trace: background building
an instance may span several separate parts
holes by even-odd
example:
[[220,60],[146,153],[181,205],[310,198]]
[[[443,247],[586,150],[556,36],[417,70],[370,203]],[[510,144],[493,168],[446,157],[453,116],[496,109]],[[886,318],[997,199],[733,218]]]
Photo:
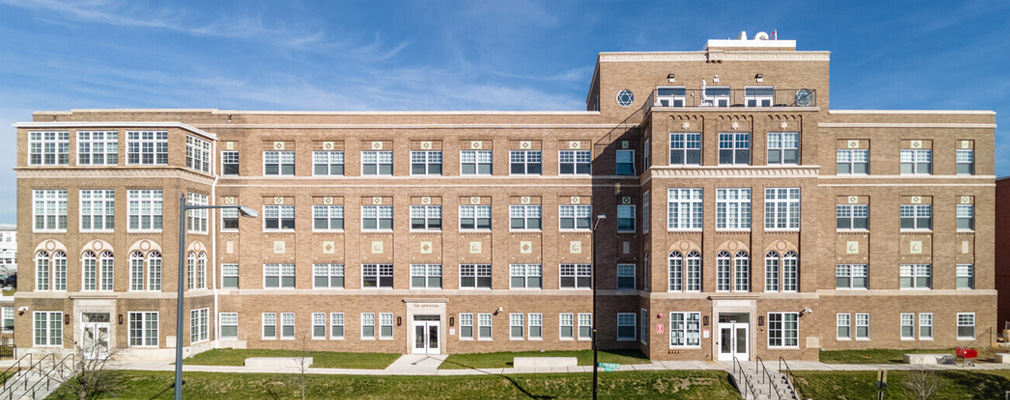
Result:
[[[640,349],[652,359],[817,358],[819,349],[948,347],[971,344],[995,326],[993,112],[980,111],[829,111],[829,52],[796,50],[794,40],[710,40],[702,52],[600,53],[587,98],[587,112],[277,112],[201,110],[79,110],[35,113],[33,122],[18,123],[19,260],[26,275],[16,299],[18,347],[29,349],[71,348],[74,342],[128,348],[127,355],[169,358],[173,355],[179,197],[198,204],[245,204],[261,211],[260,220],[241,219],[233,212],[192,211],[187,217],[186,345],[188,354],[215,347],[297,348],[305,338],[315,350],[420,353],[451,353],[590,348],[593,280],[600,292],[598,331],[601,348]],[[594,238],[591,227],[599,214],[605,214]]]
[[0,278],[5,278],[16,273],[17,269],[16,256],[17,247],[16,226],[12,224],[0,224]]

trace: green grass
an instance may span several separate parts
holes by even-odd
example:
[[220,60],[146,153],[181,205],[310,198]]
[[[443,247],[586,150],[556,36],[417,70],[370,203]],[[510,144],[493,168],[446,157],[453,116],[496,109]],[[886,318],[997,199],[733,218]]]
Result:
[[[319,368],[383,369],[399,358],[401,354],[383,353],[352,353],[311,351],[306,355],[313,358],[312,367]],[[242,366],[246,358],[253,357],[301,357],[301,352],[297,350],[240,349],[228,349],[216,349],[197,354],[191,358],[185,359],[183,363],[193,365],[209,365]]]
[[954,354],[954,348],[947,349],[878,349],[856,350],[844,350],[820,351],[820,361],[827,364],[889,364],[894,363],[899,364],[903,363],[903,355],[908,354],[939,353]]
[[[799,371],[795,373],[803,397],[821,400],[834,400],[875,399],[877,395],[876,378],[876,371]],[[938,390],[930,400],[1003,399],[1005,390],[1010,390],[1010,370],[992,370],[982,371],[968,369],[959,371],[941,370],[935,371]],[[887,382],[888,386],[884,391],[884,398],[890,400],[919,400],[904,382],[912,371],[888,371]]]
[[[515,357],[578,357],[578,365],[592,365],[593,355],[592,350],[576,350],[572,351],[547,351],[543,352],[535,351],[462,354],[452,354],[440,365],[438,369],[498,368],[511,368]],[[599,363],[637,364],[651,363],[639,350],[600,350],[599,355]]]
[[[420,398],[457,399],[501,399],[534,398],[583,399],[591,397],[591,373],[574,374],[540,374],[441,376],[362,376],[340,375],[307,375],[306,397],[313,399],[414,399]],[[600,374],[599,386],[600,398],[607,399],[619,398],[623,400],[663,398],[691,400],[707,400],[740,399],[724,371],[636,371],[632,372],[613,372]],[[186,372],[184,376],[183,398],[200,399],[301,399],[299,374],[255,374]],[[166,371],[112,371],[110,378],[120,383],[117,392],[105,394],[99,398],[152,399],[170,399],[173,395],[173,373]],[[69,398],[69,393],[62,389],[48,398],[53,399]]]

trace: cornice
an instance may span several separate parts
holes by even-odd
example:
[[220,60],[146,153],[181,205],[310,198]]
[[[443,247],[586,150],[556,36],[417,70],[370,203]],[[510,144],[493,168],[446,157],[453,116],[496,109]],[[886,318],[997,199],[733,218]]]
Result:
[[645,177],[645,181],[651,178],[661,179],[666,178],[683,178],[687,177],[708,178],[764,178],[768,177],[783,178],[798,178],[817,177],[820,166],[769,167],[757,167],[751,166],[743,168],[721,167],[686,167],[654,166],[650,168],[651,174]]
[[[727,61],[830,61],[830,52],[807,52],[785,51],[730,51],[718,51],[719,59]],[[599,53],[599,62],[661,62],[694,61],[703,62],[708,60],[706,51],[699,52],[669,52],[665,53],[659,52]],[[713,54],[720,49],[712,49]]]
[[176,167],[160,168],[132,168],[128,167],[114,168],[106,167],[94,169],[77,168],[73,167],[59,168],[45,167],[47,168],[17,167],[15,170],[17,179],[136,179],[140,180],[161,179],[181,179],[200,184],[213,185],[215,180],[213,176],[200,174]]
[[51,122],[19,122],[11,125],[17,128],[38,129],[51,129],[55,128],[66,129],[76,129],[83,128],[87,129],[98,128],[179,128],[203,136],[208,139],[216,141],[217,139],[216,135],[202,130],[184,123],[171,121],[53,121]]
[[949,128],[969,128],[994,129],[998,126],[996,124],[982,123],[975,124],[971,123],[882,123],[874,122],[866,123],[844,122],[823,122],[818,124],[818,128]]

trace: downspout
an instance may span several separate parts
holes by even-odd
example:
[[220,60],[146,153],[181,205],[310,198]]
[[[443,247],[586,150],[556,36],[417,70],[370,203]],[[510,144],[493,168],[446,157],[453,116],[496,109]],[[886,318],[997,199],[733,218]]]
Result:
[[[217,217],[212,215],[218,210],[214,209],[208,209],[209,228],[209,232],[211,236],[211,251],[213,256],[211,258],[211,268],[213,279],[213,316],[209,316],[209,321],[215,321],[215,330],[214,349],[220,348],[220,327],[218,319],[219,287],[220,280],[218,279],[217,260],[218,255],[216,244],[217,234],[216,225]],[[211,205],[217,205],[216,192],[216,187],[219,177],[216,168],[212,160],[216,159],[217,155],[217,146],[218,142],[216,138],[212,143],[212,154],[209,161],[211,162],[211,173],[215,177],[211,188],[211,201],[207,202]]]

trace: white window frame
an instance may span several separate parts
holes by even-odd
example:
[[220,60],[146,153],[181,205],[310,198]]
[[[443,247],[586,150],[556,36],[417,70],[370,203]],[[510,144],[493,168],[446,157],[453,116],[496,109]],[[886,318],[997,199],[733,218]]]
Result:
[[[957,175],[975,175],[974,154],[974,149],[957,149],[955,155]],[[966,168],[968,172],[961,172],[962,167]]]
[[716,188],[716,229],[730,231],[750,231],[752,222],[751,188]]
[[[627,341],[634,342],[637,338],[637,333],[638,329],[637,324],[637,317],[636,313],[617,313],[616,320],[616,341]],[[631,332],[631,336],[621,336],[621,327],[626,328],[630,328]]]
[[[86,131],[78,130],[76,142],[77,144],[77,165],[81,166],[108,165],[118,165],[118,131]],[[95,162],[95,155],[101,155],[102,162]]]
[[[636,205],[617,205],[617,231],[620,233],[633,233],[637,232]],[[622,227],[622,221],[625,222],[630,220],[631,227]]]
[[187,134],[186,139],[186,167],[209,174],[212,172],[211,142]]
[[[312,164],[313,162],[312,173],[313,176],[345,176],[345,156],[344,151],[312,151]],[[317,171],[320,167],[325,168],[325,173],[320,173]],[[339,173],[334,173],[334,167],[336,167],[339,166]]]
[[[460,176],[493,176],[493,150],[460,150]],[[473,168],[472,172],[467,172],[467,167]],[[486,167],[487,171],[482,173],[482,167]]]
[[[637,176],[637,172],[635,166],[635,151],[632,149],[620,149],[616,150],[615,163],[615,171],[616,175]],[[622,173],[621,166],[626,165],[630,166],[630,172]]]
[[[901,225],[900,229],[903,231],[932,231],[932,204],[900,204],[900,213]],[[906,220],[911,220],[911,227],[904,227]],[[922,219],[925,219],[924,224]]]
[[395,335],[393,321],[393,313],[379,313],[379,340],[393,340]]
[[[528,340],[543,340],[543,318],[541,313],[529,313],[528,315],[527,336]],[[534,332],[534,328],[537,328],[536,332]]]
[[[575,313],[559,313],[559,340],[565,341],[566,340],[575,340],[576,335],[575,318]],[[565,329],[566,327],[570,329],[570,332],[568,336],[565,335]]]
[[[322,288],[329,289],[344,289],[346,284],[345,277],[345,265],[341,263],[313,263],[313,289],[318,289]],[[322,285],[318,284],[320,279],[324,279],[326,284]],[[339,282],[339,286],[335,281]]]
[[[899,317],[899,335],[900,339],[904,341],[909,340],[915,340],[916,335],[915,318],[915,313],[901,313]],[[911,335],[905,335],[905,330],[906,326],[907,327]]]
[[[767,159],[766,163],[769,165],[798,165],[800,160],[800,136],[798,132],[768,132],[767,146]],[[786,155],[793,151],[794,160],[787,162]],[[778,154],[778,161],[772,161],[774,154]]]
[[[378,334],[378,330],[376,328],[376,317],[375,313],[361,313],[361,340],[376,340]],[[368,328],[370,327],[372,331],[370,336],[366,332],[366,328]]]
[[[441,205],[411,205],[409,209],[410,215],[410,231],[421,231],[438,232],[442,231],[442,209]],[[423,227],[416,227],[414,222],[417,220],[423,220]],[[437,225],[433,222],[437,221]]]
[[[63,313],[59,311],[34,311],[32,314],[32,323],[33,347],[63,347]],[[40,327],[40,314],[42,317],[42,322],[45,326]]]
[[[442,289],[442,264],[410,264],[410,285],[411,289]],[[415,278],[420,278],[425,283],[422,285],[415,285]]]
[[[783,349],[799,349],[799,313],[795,312],[769,312],[767,317],[768,323],[768,348]],[[777,345],[773,345],[773,331],[779,331],[779,339],[781,343]],[[790,321],[786,321],[786,316],[791,316],[795,325],[795,329],[788,328],[787,325]],[[771,320],[773,315],[779,316],[781,320],[777,322],[782,325],[776,328],[772,325],[776,321]],[[796,332],[793,338],[789,338],[786,334],[790,331]],[[789,339],[795,340],[795,344],[790,344]]]
[[[918,318],[918,334],[919,340],[933,340],[934,334],[933,330],[934,324],[933,313],[919,313]],[[928,329],[928,335],[923,335],[923,330],[924,328]]]
[[[218,332],[221,339],[228,339],[237,340],[239,336],[238,333],[239,324],[238,323],[238,312],[219,312],[219,328]],[[226,336],[225,331],[226,327],[235,327],[235,336]]]
[[[32,194],[33,232],[66,232],[68,223],[67,210],[67,190],[61,190],[44,189],[42,190],[32,190]],[[43,224],[40,225],[40,217]]]
[[[441,150],[412,150],[410,153],[410,162],[411,166],[410,175],[415,176],[441,176],[443,173],[443,159]],[[423,167],[424,171],[423,173],[414,172],[417,165]],[[433,166],[437,166],[437,171],[434,171]]]
[[[542,273],[543,275],[542,264],[509,264],[510,278],[510,289],[542,289],[543,281]],[[518,280],[522,279],[522,285],[516,285],[516,280]],[[531,284],[531,278],[536,278],[536,284]]]
[[[957,232],[974,232],[975,228],[975,221],[974,204],[956,204],[956,212]],[[967,228],[961,228],[962,222],[966,222],[968,226]]]
[[[392,289],[394,286],[394,268],[393,264],[362,264],[362,289]],[[375,286],[365,286],[366,279],[370,279],[374,278],[375,282]],[[388,286],[383,284],[388,282]]]
[[559,230],[564,231],[580,231],[591,230],[592,226],[592,209],[591,205],[573,204],[568,205],[559,205]]
[[[636,264],[628,263],[618,263],[616,266],[617,277],[615,282],[617,290],[637,290]],[[622,286],[621,283],[623,277],[626,281],[629,277],[631,281],[630,288],[626,285]]]
[[[361,176],[392,176],[394,172],[394,159],[392,151],[361,151]],[[366,172],[366,166],[370,166],[374,168],[374,172]],[[388,167],[388,173],[384,173],[383,167]]]
[[[847,313],[837,313],[836,316],[836,340],[841,340],[848,341],[852,339],[852,327],[851,314]],[[845,329],[844,335],[843,333],[843,329]]]
[[[209,225],[209,209],[192,209],[187,211],[186,221],[187,223],[187,233],[198,234],[207,234]],[[199,193],[187,192],[187,205],[209,206],[209,199],[207,195]]]
[[[393,205],[367,205],[361,207],[362,231],[377,232],[389,232],[393,230]],[[366,220],[374,221],[375,225],[375,228],[366,227],[365,224]],[[389,224],[389,228],[382,228],[382,223],[387,220]]]
[[[233,150],[221,151],[221,175],[228,176],[236,176],[240,175],[240,152]],[[228,169],[227,166],[235,165],[235,173],[228,173]]]
[[[702,154],[701,150],[702,142],[702,134],[697,132],[678,132],[676,133],[670,133],[670,140],[669,165],[700,166],[702,161]],[[675,154],[679,155],[682,162],[675,162]],[[697,162],[689,162],[692,158],[696,158]]]
[[765,188],[765,231],[796,231],[800,230],[801,218],[801,188]]
[[[493,284],[492,279],[493,269],[491,264],[459,264],[459,289],[491,289]],[[462,282],[464,278],[469,278],[473,279],[473,285],[466,285]],[[480,284],[484,281],[487,282],[486,286]]]
[[[855,328],[854,333],[855,340],[860,341],[866,341],[870,340],[871,331],[870,328],[870,313],[854,313],[854,324]],[[865,328],[865,335],[861,333],[861,328]]]
[[[329,331],[331,340],[341,340],[345,339],[346,332],[345,323],[345,316],[343,312],[330,312],[330,322]],[[337,328],[339,328],[339,334],[337,334]]]
[[[128,342],[129,347],[148,347],[157,348],[159,345],[159,317],[158,312],[128,312]],[[139,337],[135,334],[136,329],[134,325],[139,322],[140,326]],[[149,328],[153,322],[153,336]]]
[[744,93],[744,103],[746,107],[770,107],[774,105],[774,86],[745,86]]
[[209,308],[202,308],[200,309],[195,309],[190,311],[190,343],[198,343],[210,340],[209,339]]
[[643,217],[642,225],[643,233],[647,234],[650,230],[651,224],[651,217],[650,196],[650,192],[646,191],[643,195],[642,201]]
[[[559,289],[584,290],[592,289],[593,269],[592,264],[559,264]],[[565,279],[570,279],[572,285],[565,285]]]
[[[592,175],[592,155],[590,150],[559,150],[559,154],[558,175],[576,175],[587,176]],[[571,172],[563,172],[565,164],[571,164]],[[583,172],[579,172],[579,167],[587,167],[589,171]]]
[[[916,263],[918,264],[900,264],[899,269],[899,290],[928,290],[932,289],[933,278],[932,269],[932,264]],[[921,284],[920,280],[927,279],[927,284]],[[906,280],[909,282],[907,286],[902,282]]]
[[[345,216],[343,205],[312,205],[313,217],[312,230],[315,232],[340,232],[344,231]],[[324,226],[320,227],[318,222],[325,222]]]
[[[69,165],[69,131],[28,131],[28,156],[27,165],[34,166],[46,166]],[[33,160],[37,155],[38,163]],[[47,159],[51,158],[51,162]]]
[[[960,263],[955,265],[956,288],[962,290],[971,290],[975,288],[974,269],[974,265],[969,263]],[[967,284],[962,284],[963,280]]]
[[[510,231],[541,231],[543,226],[542,219],[542,205],[509,205]],[[522,221],[522,228],[516,227],[516,222]],[[530,227],[535,219],[537,227]]]
[[[240,284],[239,271],[239,263],[221,263],[221,271],[222,278],[221,287],[224,289],[238,289]],[[225,278],[234,278],[235,284],[234,286],[230,286],[225,284]]]
[[[280,313],[280,340],[294,340],[296,337],[296,317],[295,313],[291,312]],[[287,332],[290,327],[290,334]]]
[[[836,231],[869,231],[869,204],[836,204]],[[862,220],[865,227],[857,227],[857,221]]]
[[[718,135],[718,165],[723,166],[749,166],[752,156],[751,132],[720,132]],[[738,152],[746,150],[746,160],[738,160]],[[724,152],[728,152],[729,156],[729,160],[723,159]]]
[[[486,341],[493,340],[493,323],[492,314],[488,313],[480,313],[476,316],[478,317],[477,324],[477,339],[482,341]],[[486,326],[488,333],[486,337],[484,335],[483,330]]]
[[[264,151],[263,166],[263,176],[294,176],[296,169],[295,165],[296,161],[295,151]],[[276,172],[268,171],[271,167],[276,168]]]
[[[459,313],[460,336],[460,340],[474,340],[475,336],[474,323],[474,313]],[[469,333],[467,333],[466,328],[469,328]]]
[[[137,190],[128,190],[128,221],[127,232],[160,232],[163,227],[163,194],[162,190],[141,189]],[[135,229],[133,221],[137,221]],[[145,218],[149,221],[145,224]]]
[[[264,205],[263,212],[263,232],[291,232],[295,230],[296,226],[296,214],[295,205]],[[267,224],[271,222],[275,223],[277,227],[271,227]],[[285,225],[290,224],[290,226]]]
[[578,313],[578,341],[592,340],[593,318],[592,313]]
[[668,191],[667,223],[668,231],[701,231],[703,227],[703,206],[704,192],[702,188],[669,188]]
[[126,131],[126,146],[127,150],[126,165],[168,165],[168,131]]
[[[957,328],[956,332],[957,336],[957,340],[974,340],[976,337],[976,322],[975,313],[957,313],[956,322],[957,320]],[[971,326],[972,336],[962,336],[960,331],[962,326],[966,327]],[[970,322],[970,325],[967,323]]]
[[[669,348],[687,348],[696,349],[701,347],[701,319],[700,312],[692,312],[674,311],[669,314],[670,318],[669,323]],[[681,321],[681,325],[675,325],[677,320]]]
[[[525,331],[524,317],[524,313],[510,313],[509,316],[509,336],[510,340],[520,340],[520,341],[525,339],[524,335]],[[518,336],[516,334],[518,328]]]
[[[79,191],[80,231],[85,232],[110,232],[114,231],[115,207],[115,195],[114,190],[88,189],[83,189]],[[100,229],[95,227],[101,225]]]
[[[491,205],[459,205],[459,231],[490,231],[492,227],[492,212]],[[488,221],[485,228],[480,222],[484,220]],[[464,226],[465,223],[473,225],[471,226]]]
[[[272,312],[265,312],[261,314],[261,338],[264,340],[276,340],[279,333],[277,327],[277,314]],[[273,331],[273,335],[268,337],[266,333],[269,326]]]
[[[932,175],[932,149],[900,149],[900,164],[901,168],[900,175]],[[908,166],[909,172],[904,172]]]
[[[869,285],[868,268],[868,264],[836,264],[835,273],[835,290],[867,290]],[[864,283],[863,285],[856,285],[856,278],[861,278]],[[840,287],[839,280],[844,279],[848,284]]]
[[[263,289],[292,289],[296,288],[296,264],[292,263],[265,263],[263,266]],[[276,279],[276,285],[268,285],[268,279]],[[286,281],[290,282],[290,285],[286,284]]]
[[[543,168],[542,167],[542,150],[510,150],[509,155],[509,169],[510,175],[522,176],[523,175],[542,175]],[[516,172],[515,167],[521,165],[523,172]],[[532,165],[537,165],[537,171],[533,172],[530,171]]]
[[[864,148],[862,149],[840,149],[836,150],[836,175],[869,175],[869,149]],[[862,165],[863,172],[855,172],[859,165]],[[845,172],[839,170],[844,166]]]

